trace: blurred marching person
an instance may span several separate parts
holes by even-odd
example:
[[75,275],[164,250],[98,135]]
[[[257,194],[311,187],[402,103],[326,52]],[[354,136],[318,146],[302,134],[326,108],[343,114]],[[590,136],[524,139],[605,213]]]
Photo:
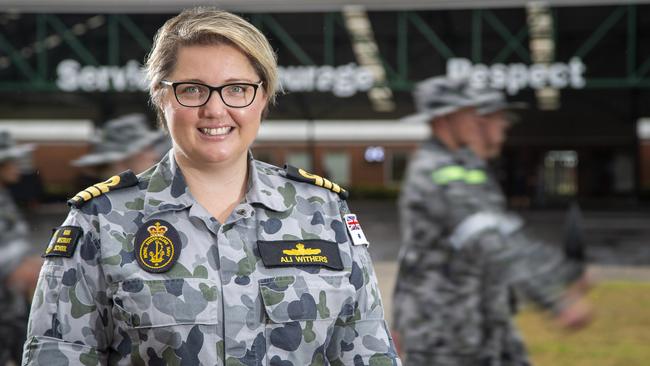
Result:
[[0,365],[18,364],[21,360],[22,346],[25,340],[27,323],[28,307],[37,281],[42,259],[32,251],[28,238],[29,233],[27,225],[8,190],[7,186],[17,182],[20,178],[20,172],[18,160],[28,155],[33,147],[29,145],[16,145],[8,131],[0,131],[0,249],[2,253],[0,257]]
[[126,170],[130,170],[137,174],[142,172],[158,162],[167,149],[161,153],[159,146],[169,147],[163,131],[149,129],[145,114],[135,114],[126,115],[107,121],[93,145],[91,152],[72,162],[71,165],[82,168],[84,175],[82,185],[85,187],[100,180],[120,173]]
[[489,132],[488,122],[497,117],[485,112],[487,107],[493,108],[495,103],[490,94],[471,88],[467,82],[437,77],[417,83],[414,93],[415,103],[419,113],[405,120],[430,123],[433,137],[421,146],[410,162],[402,189],[399,204],[403,244],[394,298],[394,334],[406,365],[514,365],[529,365],[526,350],[511,320],[509,288],[514,285],[536,304],[551,311],[560,324],[569,328],[579,327],[589,319],[589,311],[580,294],[572,290],[571,283],[579,282],[584,270],[581,264],[565,258],[560,251],[531,239],[524,233],[522,220],[506,212],[503,196],[490,191],[497,185],[479,157],[486,159],[500,150],[498,130]]

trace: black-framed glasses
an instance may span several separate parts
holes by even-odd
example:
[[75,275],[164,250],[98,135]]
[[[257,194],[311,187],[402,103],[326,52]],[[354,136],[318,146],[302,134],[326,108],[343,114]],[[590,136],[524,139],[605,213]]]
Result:
[[195,82],[175,82],[162,80],[161,83],[172,87],[175,97],[179,104],[186,107],[200,107],[206,104],[209,100],[213,91],[216,91],[225,105],[234,108],[243,108],[249,106],[254,101],[256,94],[258,88],[262,85],[263,81],[256,83],[230,83],[219,86],[211,86],[206,84]]

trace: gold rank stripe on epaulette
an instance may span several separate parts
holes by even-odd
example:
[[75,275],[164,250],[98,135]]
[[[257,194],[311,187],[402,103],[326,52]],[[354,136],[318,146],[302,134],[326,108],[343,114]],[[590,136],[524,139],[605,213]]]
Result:
[[67,201],[68,205],[79,209],[84,204],[94,198],[111,191],[136,185],[138,182],[137,176],[132,171],[128,170],[120,174],[112,177],[105,181],[93,185],[79,192],[72,198]]
[[341,199],[347,199],[349,194],[345,189],[341,188],[338,184],[334,183],[327,179],[317,175],[313,174],[307,172],[302,169],[297,168],[290,165],[285,165],[286,177],[293,180],[303,182],[314,184],[314,185],[328,189],[338,194]]

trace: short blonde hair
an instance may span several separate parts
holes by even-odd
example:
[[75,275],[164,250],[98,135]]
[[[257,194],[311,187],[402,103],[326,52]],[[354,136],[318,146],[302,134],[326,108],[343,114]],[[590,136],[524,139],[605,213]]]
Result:
[[146,60],[145,69],[148,82],[151,101],[155,108],[161,125],[165,127],[164,118],[159,105],[162,87],[161,82],[174,70],[179,49],[184,46],[229,44],[237,48],[248,58],[259,77],[270,104],[274,104],[278,86],[277,57],[265,36],[249,22],[234,14],[213,8],[198,7],[185,10],[178,15],[168,20],[157,32],[154,38],[153,47]]

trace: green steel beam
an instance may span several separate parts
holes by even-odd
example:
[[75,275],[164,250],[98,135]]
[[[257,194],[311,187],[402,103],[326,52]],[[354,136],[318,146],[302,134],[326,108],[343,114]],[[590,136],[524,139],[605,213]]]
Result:
[[472,60],[474,63],[478,63],[482,62],[482,9],[476,9],[472,11]]
[[115,15],[120,23],[131,35],[142,48],[147,52],[151,50],[152,44],[150,37],[144,34],[140,28],[133,22],[129,16],[125,15]]
[[118,22],[117,15],[109,15],[108,18],[107,28],[108,34],[108,64],[113,66],[118,65],[120,58],[120,53],[119,26]]
[[650,79],[639,79],[631,80],[628,78],[592,78],[586,80],[586,84],[585,88],[595,89],[604,88],[634,88],[636,87],[646,89],[650,89]]
[[608,32],[624,15],[628,9],[624,6],[621,6],[613,12],[603,22],[575,53],[574,56],[580,58],[584,58]]
[[37,67],[39,78],[39,83],[45,83],[47,76],[48,65],[47,64],[47,50],[45,42],[47,35],[47,26],[45,16],[42,14],[37,14],[36,32],[37,38],[37,42],[39,46],[35,49],[37,62]]
[[386,79],[386,84],[390,86],[396,83],[398,84],[403,82],[408,79],[406,79],[402,78],[388,62],[380,55],[379,54],[380,60],[385,71],[387,80]]
[[414,83],[410,81],[406,80],[395,80],[390,82],[386,85],[393,91],[410,92],[414,89],[413,88]]
[[627,67],[628,78],[633,80],[636,79],[636,68],[637,46],[637,23],[636,6],[631,4],[627,6],[628,17],[627,22]]
[[92,53],[88,51],[78,39],[65,25],[58,17],[54,15],[48,14],[46,17],[47,21],[55,30],[77,54],[85,64],[97,66],[98,62],[92,54]]
[[525,62],[530,62],[531,60],[528,49],[521,45],[521,41],[516,35],[515,37],[491,11],[486,9],[482,13],[485,19],[491,26],[507,43],[506,48],[514,48],[514,50]]
[[408,15],[404,12],[399,12],[397,15],[397,71],[401,79],[408,79]]
[[335,23],[334,18],[337,14],[329,12],[330,13],[325,14],[323,33],[324,31],[324,65],[329,65],[333,66],[335,61]]
[[60,91],[54,83],[50,82],[38,83],[38,84],[31,82],[18,82],[4,81],[0,83],[0,92],[23,92],[46,91]]
[[646,75],[650,70],[650,58],[649,58],[644,61],[644,62],[638,69],[636,72],[635,76],[636,78],[640,78]]
[[528,34],[528,30],[527,26],[523,26],[520,30],[515,37],[510,39],[507,44],[499,53],[494,59],[491,63],[499,63],[503,62],[517,49],[517,45],[520,45],[523,40],[525,39]]
[[299,45],[282,27],[271,15],[265,14],[260,15],[262,23],[269,27],[269,28],[279,39],[294,55],[303,65],[315,65],[314,61],[312,60],[310,56],[305,53]]
[[25,60],[15,49],[3,35],[4,34],[0,33],[0,50],[4,51],[9,57],[14,65],[30,80],[34,82],[37,81],[38,76],[33,69]]
[[428,26],[417,13],[408,12],[407,15],[410,21],[425,37],[438,51],[444,58],[453,58],[454,54],[450,48],[445,44],[435,32],[435,31]]

